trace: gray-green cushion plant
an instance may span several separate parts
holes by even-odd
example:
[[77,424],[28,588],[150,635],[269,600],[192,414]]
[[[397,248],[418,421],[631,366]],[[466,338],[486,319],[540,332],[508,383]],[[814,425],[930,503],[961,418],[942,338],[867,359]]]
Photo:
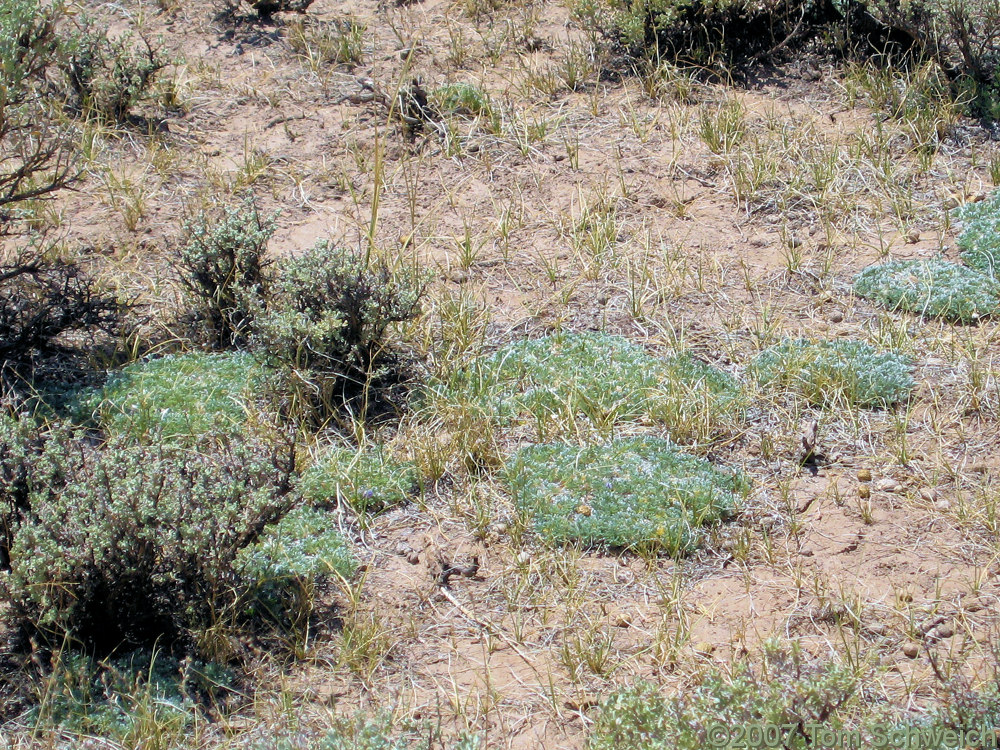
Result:
[[295,621],[309,614],[313,608],[315,584],[330,574],[346,580],[357,568],[349,544],[340,531],[332,514],[308,507],[301,507],[290,512],[277,523],[266,528],[257,542],[241,551],[237,560],[248,594],[247,599],[250,612],[263,614],[271,619]]
[[652,436],[614,440],[607,444],[582,447],[565,444],[548,444],[523,447],[508,462],[502,473],[519,509],[533,519],[535,529],[542,538],[555,543],[580,543],[589,547],[629,548],[644,551],[662,550],[672,554],[688,551],[700,541],[700,529],[727,516],[739,507],[749,485],[741,475],[719,470],[706,460],[683,453],[669,442]]
[[334,515],[306,506],[292,511],[279,522],[265,529],[257,543],[241,551],[240,564],[248,578],[262,585],[294,579],[312,579],[332,572],[346,579],[353,574],[356,564],[348,543],[336,525]]
[[317,507],[329,507],[345,502],[359,512],[375,512],[402,503],[411,497],[419,488],[417,471],[411,463],[396,461],[381,448],[362,451],[335,448],[327,451],[311,466],[304,472],[301,482],[302,491],[308,502]]
[[965,204],[954,211],[955,217],[965,225],[958,241],[959,247],[963,250],[962,258],[967,265],[995,278],[997,274],[997,268],[1000,263],[1000,190],[984,201]]
[[[654,685],[644,681],[618,690],[603,702],[587,741],[587,750],[694,750],[708,747],[733,748],[749,745],[803,749],[813,747],[806,725],[821,724],[825,730],[842,728],[846,705],[856,689],[856,681],[850,670],[832,663],[812,664],[806,662],[796,647],[787,648],[770,641],[765,645],[763,665],[755,670],[744,661],[735,662],[730,670],[715,668],[707,670],[689,687],[668,697]],[[745,733],[753,727],[766,728],[764,738]]]
[[567,424],[582,415],[596,425],[606,426],[628,421],[649,420],[663,422],[676,440],[705,440],[739,419],[743,411],[739,383],[727,374],[684,353],[661,359],[622,337],[599,333],[558,333],[543,338],[514,342],[453,376],[448,382],[431,386],[431,396],[451,403],[462,402],[480,413],[505,422],[518,419],[536,423],[542,436],[554,425]]
[[866,268],[854,278],[854,293],[895,310],[903,310],[960,323],[969,323],[996,313],[1000,300],[996,283],[986,275],[940,258],[926,260],[894,261]]
[[84,399],[84,404],[96,413],[102,426],[113,434],[124,434],[144,441],[154,434],[160,442],[189,441],[208,431],[237,431],[244,427],[248,414],[266,379],[266,371],[251,354],[239,352],[213,354],[195,352],[133,363],[112,374],[103,388]]
[[462,731],[454,741],[448,742],[440,736],[440,726],[398,720],[391,715],[383,713],[372,715],[359,711],[353,715],[347,714],[334,717],[332,728],[321,735],[302,727],[292,735],[280,734],[261,743],[252,745],[250,750],[415,750],[434,747],[451,750],[477,750],[485,745],[478,736]]
[[96,659],[86,654],[64,649],[53,660],[53,669],[46,677],[48,696],[40,705],[31,707],[28,719],[37,726],[57,727],[62,736],[75,738],[67,741],[74,746],[81,744],[83,737],[101,737],[102,741],[120,746],[144,745],[154,731],[158,741],[167,742],[166,738],[188,738],[193,730],[193,724],[204,716],[199,712],[206,705],[219,705],[232,698],[236,680],[236,671],[221,664],[174,656],[162,649],[141,649],[109,659]]
[[907,358],[892,352],[879,352],[865,342],[845,340],[787,340],[762,352],[753,364],[752,372],[763,385],[789,390],[798,393],[816,405],[855,407],[887,407],[905,399],[915,383],[910,375],[912,364]]

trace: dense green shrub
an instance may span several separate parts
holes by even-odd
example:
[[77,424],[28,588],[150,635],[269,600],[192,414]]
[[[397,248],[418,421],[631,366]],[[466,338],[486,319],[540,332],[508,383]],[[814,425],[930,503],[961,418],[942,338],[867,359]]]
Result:
[[659,60],[706,69],[720,64],[730,67],[780,59],[807,45],[817,45],[844,55],[866,59],[892,57],[899,61],[932,60],[949,82],[952,97],[964,104],[972,103],[978,112],[995,119],[1000,113],[1000,6],[993,0],[933,0],[925,3],[911,0],[575,0],[574,16],[586,29],[601,34],[631,57]]
[[195,317],[204,324],[212,344],[220,348],[246,346],[258,311],[265,302],[267,286],[267,271],[272,262],[266,258],[266,246],[275,229],[273,217],[262,217],[252,199],[247,197],[240,204],[201,212],[184,226],[185,239],[177,250],[175,264],[182,282],[193,301]]
[[910,373],[912,365],[906,358],[891,352],[878,352],[865,342],[842,340],[787,340],[762,352],[753,364],[752,371],[760,383],[798,392],[814,404],[845,407],[886,407],[906,398],[914,384]]
[[972,103],[979,113],[995,120],[1000,114],[1000,29],[1000,5],[994,0],[935,0],[920,2],[909,0],[864,0],[863,7],[875,18],[898,35],[910,40],[919,53],[935,62],[951,82],[956,95]]
[[696,67],[739,66],[755,62],[780,60],[792,52],[814,42],[841,53],[857,50],[864,54],[911,51],[916,40],[890,23],[891,14],[873,12],[872,2],[864,0],[576,0],[574,15],[585,27],[603,35],[631,57],[652,59]]
[[259,319],[256,328],[256,343],[262,351],[279,363],[298,369],[366,376],[374,373],[388,359],[385,338],[389,325],[411,319],[416,313],[421,288],[413,279],[394,272],[384,263],[367,259],[361,254],[325,241],[298,256],[287,260],[271,282],[267,298],[267,313]]
[[954,213],[957,219],[965,224],[958,240],[959,247],[963,250],[962,258],[968,266],[987,274],[993,278],[997,278],[997,268],[1000,263],[1000,190],[984,201],[966,204],[956,209]]
[[248,409],[260,398],[260,391],[266,381],[266,372],[253,355],[243,352],[213,354],[194,352],[133,363],[111,374],[103,388],[89,395],[84,401],[85,405],[97,413],[101,426],[112,433],[146,441],[154,436],[158,442],[193,441],[206,432],[236,432],[245,427]]
[[27,420],[16,420],[0,413],[0,571],[10,569],[10,552],[16,530],[21,520],[30,510],[31,483],[35,478],[29,468],[44,444],[36,427]]
[[518,451],[505,466],[503,476],[520,510],[532,516],[537,533],[547,540],[558,543],[581,542],[585,545],[665,551],[672,554],[688,551],[699,542],[700,528],[725,517],[735,511],[748,487],[742,476],[721,471],[705,460],[686,454],[662,439],[645,437],[615,440],[609,444],[583,447],[561,444],[528,446]]
[[[262,21],[269,22],[276,13],[283,12],[305,13],[314,0],[247,0],[247,4],[253,11],[256,17]],[[220,0],[217,4],[217,19],[233,22],[240,18],[241,0]]]
[[415,467],[411,463],[395,461],[381,448],[357,452],[346,449],[330,449],[304,472],[301,485],[303,494],[309,503],[318,507],[330,507],[345,502],[359,512],[374,512],[402,503],[411,497],[418,489],[418,477]]
[[400,380],[402,367],[396,351],[386,337],[390,326],[415,317],[423,284],[411,275],[393,271],[385,262],[368,259],[363,254],[323,241],[299,256],[287,260],[269,282],[265,310],[255,321],[252,344],[269,363],[283,369],[287,375],[283,386],[290,394],[294,412],[301,421],[322,425],[345,404],[371,408],[386,387]]
[[128,32],[116,38],[109,36],[106,29],[96,30],[94,20],[84,18],[77,29],[63,40],[66,76],[77,107],[84,115],[115,124],[126,123],[135,107],[146,98],[158,72],[165,67],[166,62],[145,36]]
[[155,645],[210,657],[217,655],[209,633],[226,623],[237,624],[236,618],[248,584],[237,563],[242,549],[254,544],[268,526],[279,521],[300,502],[292,481],[294,459],[289,448],[274,449],[245,439],[207,436],[190,449],[160,445],[146,446],[117,441],[97,446],[84,434],[61,428],[36,438],[26,447],[17,447],[24,429],[6,419],[0,426],[0,473],[20,478],[0,488],[0,498],[10,531],[9,570],[0,581],[0,593],[9,605],[6,613],[21,633],[58,647],[67,639],[101,652]]
[[291,412],[303,420],[323,424],[340,407],[360,396],[373,403],[371,389],[392,382],[399,374],[397,354],[386,338],[391,325],[415,317],[423,283],[412,274],[394,271],[385,262],[325,241],[298,256],[284,259],[279,266],[266,258],[266,244],[275,229],[273,219],[263,219],[250,199],[240,206],[225,209],[218,222],[204,212],[186,226],[187,240],[179,249],[176,265],[194,304],[194,317],[207,327],[213,345],[220,348],[249,348],[284,375],[279,389],[287,393]]
[[653,685],[643,682],[619,690],[602,703],[600,713],[589,734],[587,750],[630,750],[641,747],[645,750],[693,750],[706,747],[734,748],[755,741],[754,737],[737,735],[738,728],[769,726],[780,729],[774,747],[811,748],[807,724],[822,725],[824,729],[842,728],[842,710],[856,689],[856,680],[848,669],[829,663],[818,665],[806,663],[795,645],[790,650],[770,642],[765,647],[763,665],[756,671],[743,661],[734,662],[730,671],[714,668],[705,672],[691,685],[669,698]]
[[603,426],[646,418],[663,422],[676,440],[700,440],[712,438],[719,430],[738,421],[742,412],[740,385],[731,376],[684,353],[661,359],[623,338],[601,333],[560,333],[538,339],[516,342],[456,373],[447,383],[432,384],[428,394],[431,402],[438,398],[447,402],[462,401],[499,420],[528,418],[536,423],[543,437],[556,425],[571,423],[581,415],[596,425]]
[[941,258],[934,258],[929,260],[895,261],[866,268],[854,278],[854,290],[856,294],[879,303],[893,310],[904,310],[930,317],[939,317],[950,321],[969,323],[996,313],[1000,299],[996,282],[986,276],[966,267],[957,265]]
[[262,18],[269,18],[279,12],[287,12],[304,13],[314,0],[249,0],[249,3],[256,13]]

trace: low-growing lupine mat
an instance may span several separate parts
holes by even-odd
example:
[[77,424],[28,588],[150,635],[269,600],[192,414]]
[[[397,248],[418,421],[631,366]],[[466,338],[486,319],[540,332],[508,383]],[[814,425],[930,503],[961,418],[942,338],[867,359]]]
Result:
[[904,356],[891,352],[880,352],[865,342],[846,340],[800,340],[787,340],[762,352],[754,362],[751,371],[762,385],[786,389],[800,394],[814,404],[832,406],[887,407],[905,399],[913,388],[914,382],[911,375],[912,363]]
[[303,495],[310,504],[319,507],[328,507],[344,501],[360,512],[375,512],[402,503],[418,490],[418,476],[415,467],[410,463],[397,461],[380,448],[365,450],[360,452],[345,448],[330,448],[319,459],[303,473],[301,484]]
[[668,441],[653,436],[620,439],[601,445],[542,444],[521,448],[504,468],[504,478],[519,510],[531,516],[536,532],[545,540],[556,543],[581,543],[585,546],[661,550],[674,554],[690,550],[701,539],[700,529],[731,514],[739,506],[748,486],[741,475],[720,470],[707,460],[684,453]]
[[480,412],[501,420],[530,417],[536,423],[568,421],[580,415],[599,425],[639,420],[663,422],[677,440],[709,438],[726,423],[739,418],[742,408],[740,385],[732,376],[685,353],[660,358],[622,337],[600,333],[559,333],[537,339],[518,341],[474,363],[445,382],[430,386],[431,398],[473,405]]
[[854,290],[857,295],[874,301],[892,310],[902,310],[959,323],[969,323],[996,313],[1000,300],[997,285],[991,278],[973,269],[953,263],[942,258],[924,260],[892,261],[866,268],[855,277]]
[[955,209],[954,215],[964,226],[957,243],[962,250],[962,258],[966,265],[996,278],[997,267],[1000,263],[1000,191],[996,191],[985,201],[968,203]]
[[243,352],[212,353],[192,352],[133,363],[110,375],[104,388],[91,394],[86,400],[87,406],[96,412],[102,425],[112,433],[127,433],[137,438],[156,432],[159,440],[188,440],[210,431],[230,431],[240,429],[247,417],[247,410],[264,383],[267,371],[251,354]]

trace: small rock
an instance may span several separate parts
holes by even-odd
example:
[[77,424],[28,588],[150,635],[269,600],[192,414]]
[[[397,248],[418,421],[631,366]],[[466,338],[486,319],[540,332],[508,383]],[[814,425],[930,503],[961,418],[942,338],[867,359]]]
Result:
[[860,482],[872,482],[872,472],[868,469],[860,469],[857,473],[857,477]]
[[716,648],[714,644],[706,641],[701,641],[694,644],[692,648],[695,654],[704,657],[709,657],[715,652]]
[[917,625],[917,629],[923,634],[928,635],[940,625],[945,622],[946,618],[941,615],[937,615],[924,620]]
[[919,648],[917,644],[911,641],[903,645],[902,649],[903,653],[906,657],[910,659],[914,659],[918,656],[919,652]]
[[866,625],[866,630],[873,635],[880,636],[885,636],[888,632],[888,627],[883,623],[877,622]]
[[584,504],[580,504],[575,508],[576,513],[583,516],[591,516],[593,511],[592,507],[588,505]]
[[934,502],[937,498],[937,493],[933,489],[926,487],[922,487],[919,491],[920,498],[927,502]]
[[529,562],[531,558],[530,554],[526,550],[522,550],[517,556],[516,560],[520,564],[525,564]]
[[901,485],[896,481],[890,478],[886,478],[876,483],[876,489],[887,493],[898,493],[901,489]]
[[863,484],[859,486],[858,491],[859,498],[864,499],[869,499],[871,496],[871,490],[868,484]]
[[949,638],[953,636],[955,631],[953,626],[949,621],[938,625],[927,634],[929,638],[936,640]]
[[844,316],[841,311],[835,311],[830,314],[829,318],[830,322],[837,324],[843,322]]
[[907,244],[915,244],[919,242],[921,237],[920,233],[916,230],[912,230],[905,235],[905,240]]

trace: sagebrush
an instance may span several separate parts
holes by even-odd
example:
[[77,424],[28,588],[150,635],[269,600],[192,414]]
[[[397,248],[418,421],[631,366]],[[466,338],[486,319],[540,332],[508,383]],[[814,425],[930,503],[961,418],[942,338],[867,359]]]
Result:
[[293,486],[294,458],[289,447],[271,447],[247,438],[205,436],[191,449],[117,441],[95,446],[85,433],[67,427],[33,428],[6,418],[0,420],[0,473],[13,478],[0,488],[9,569],[0,584],[0,593],[8,605],[7,616],[24,637],[54,648],[73,643],[101,653],[151,646],[211,658],[232,658],[213,636],[223,624],[238,630],[240,606],[248,586],[237,563],[242,550],[256,543],[267,527],[278,522],[301,501]]

